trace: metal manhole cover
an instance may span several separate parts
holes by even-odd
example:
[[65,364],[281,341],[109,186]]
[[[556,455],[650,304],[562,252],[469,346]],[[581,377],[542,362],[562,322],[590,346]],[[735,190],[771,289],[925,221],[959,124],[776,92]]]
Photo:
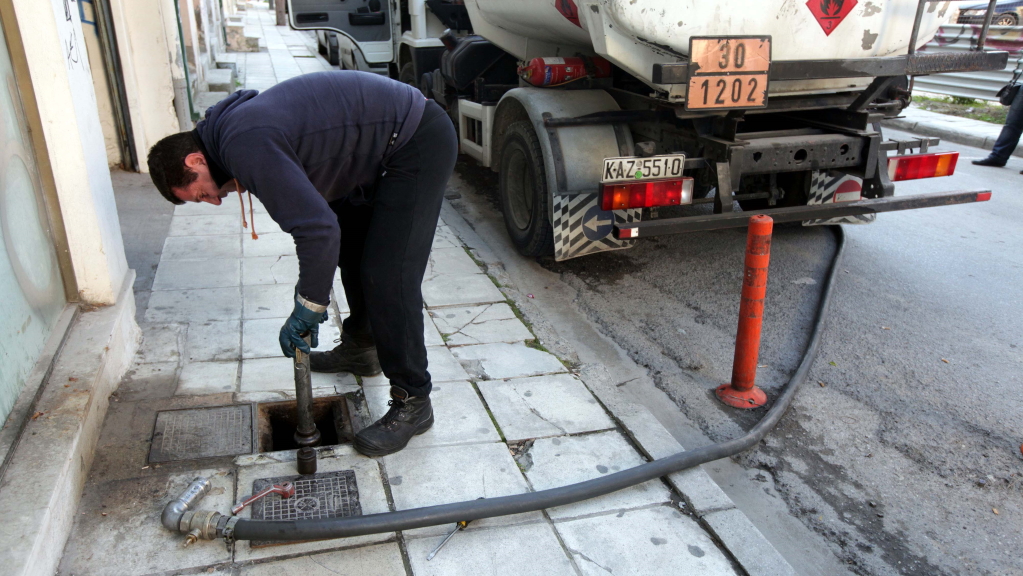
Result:
[[251,406],[244,405],[158,412],[149,458],[151,463],[235,455],[252,453],[253,441]]
[[[295,486],[296,494],[289,498],[282,498],[278,495],[271,494],[255,502],[252,506],[252,519],[267,520],[290,520],[321,519],[362,515],[355,473],[352,469],[332,472],[324,472],[309,476],[298,475],[259,479],[253,480],[252,493],[256,493],[272,485],[291,481]],[[253,541],[249,545],[256,547],[287,543],[287,542]]]

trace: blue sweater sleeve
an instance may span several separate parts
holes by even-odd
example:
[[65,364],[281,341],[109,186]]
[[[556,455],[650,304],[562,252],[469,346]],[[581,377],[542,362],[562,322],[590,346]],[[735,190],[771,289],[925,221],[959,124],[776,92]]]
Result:
[[237,135],[221,147],[221,153],[227,169],[249,190],[259,198],[274,221],[294,238],[300,267],[298,293],[307,299],[320,304],[328,304],[330,291],[338,260],[340,245],[340,231],[336,215],[310,181],[294,150],[283,133],[275,129],[256,129]]

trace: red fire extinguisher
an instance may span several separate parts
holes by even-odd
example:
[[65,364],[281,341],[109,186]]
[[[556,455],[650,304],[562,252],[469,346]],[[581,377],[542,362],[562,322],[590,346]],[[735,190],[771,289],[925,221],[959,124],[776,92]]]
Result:
[[528,83],[535,86],[556,86],[588,76],[595,78],[605,78],[611,75],[611,63],[600,57],[546,57],[532,59],[527,65],[518,68],[518,75]]

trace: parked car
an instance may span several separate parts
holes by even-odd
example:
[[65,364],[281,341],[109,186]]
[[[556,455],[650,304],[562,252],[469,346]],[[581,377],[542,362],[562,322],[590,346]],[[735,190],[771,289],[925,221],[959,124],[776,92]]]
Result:
[[332,31],[322,30],[316,30],[317,43],[319,53],[325,56],[330,64],[336,66],[340,63],[338,39],[336,33]]
[[[992,25],[1007,26],[1018,26],[1023,19],[1023,0],[998,2],[995,7],[995,13],[992,19]],[[988,4],[988,2],[960,6],[957,24],[983,24]]]

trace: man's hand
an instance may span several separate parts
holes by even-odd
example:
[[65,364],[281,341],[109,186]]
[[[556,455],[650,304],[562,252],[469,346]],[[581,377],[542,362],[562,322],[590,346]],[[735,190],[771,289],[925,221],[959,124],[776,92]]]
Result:
[[298,348],[308,355],[311,350],[310,346],[302,339],[307,333],[310,337],[312,347],[318,347],[318,324],[327,320],[328,316],[325,305],[320,305],[307,300],[296,292],[295,299],[295,308],[282,327],[279,336],[279,340],[283,354],[287,357],[294,358],[296,354],[294,349]]

